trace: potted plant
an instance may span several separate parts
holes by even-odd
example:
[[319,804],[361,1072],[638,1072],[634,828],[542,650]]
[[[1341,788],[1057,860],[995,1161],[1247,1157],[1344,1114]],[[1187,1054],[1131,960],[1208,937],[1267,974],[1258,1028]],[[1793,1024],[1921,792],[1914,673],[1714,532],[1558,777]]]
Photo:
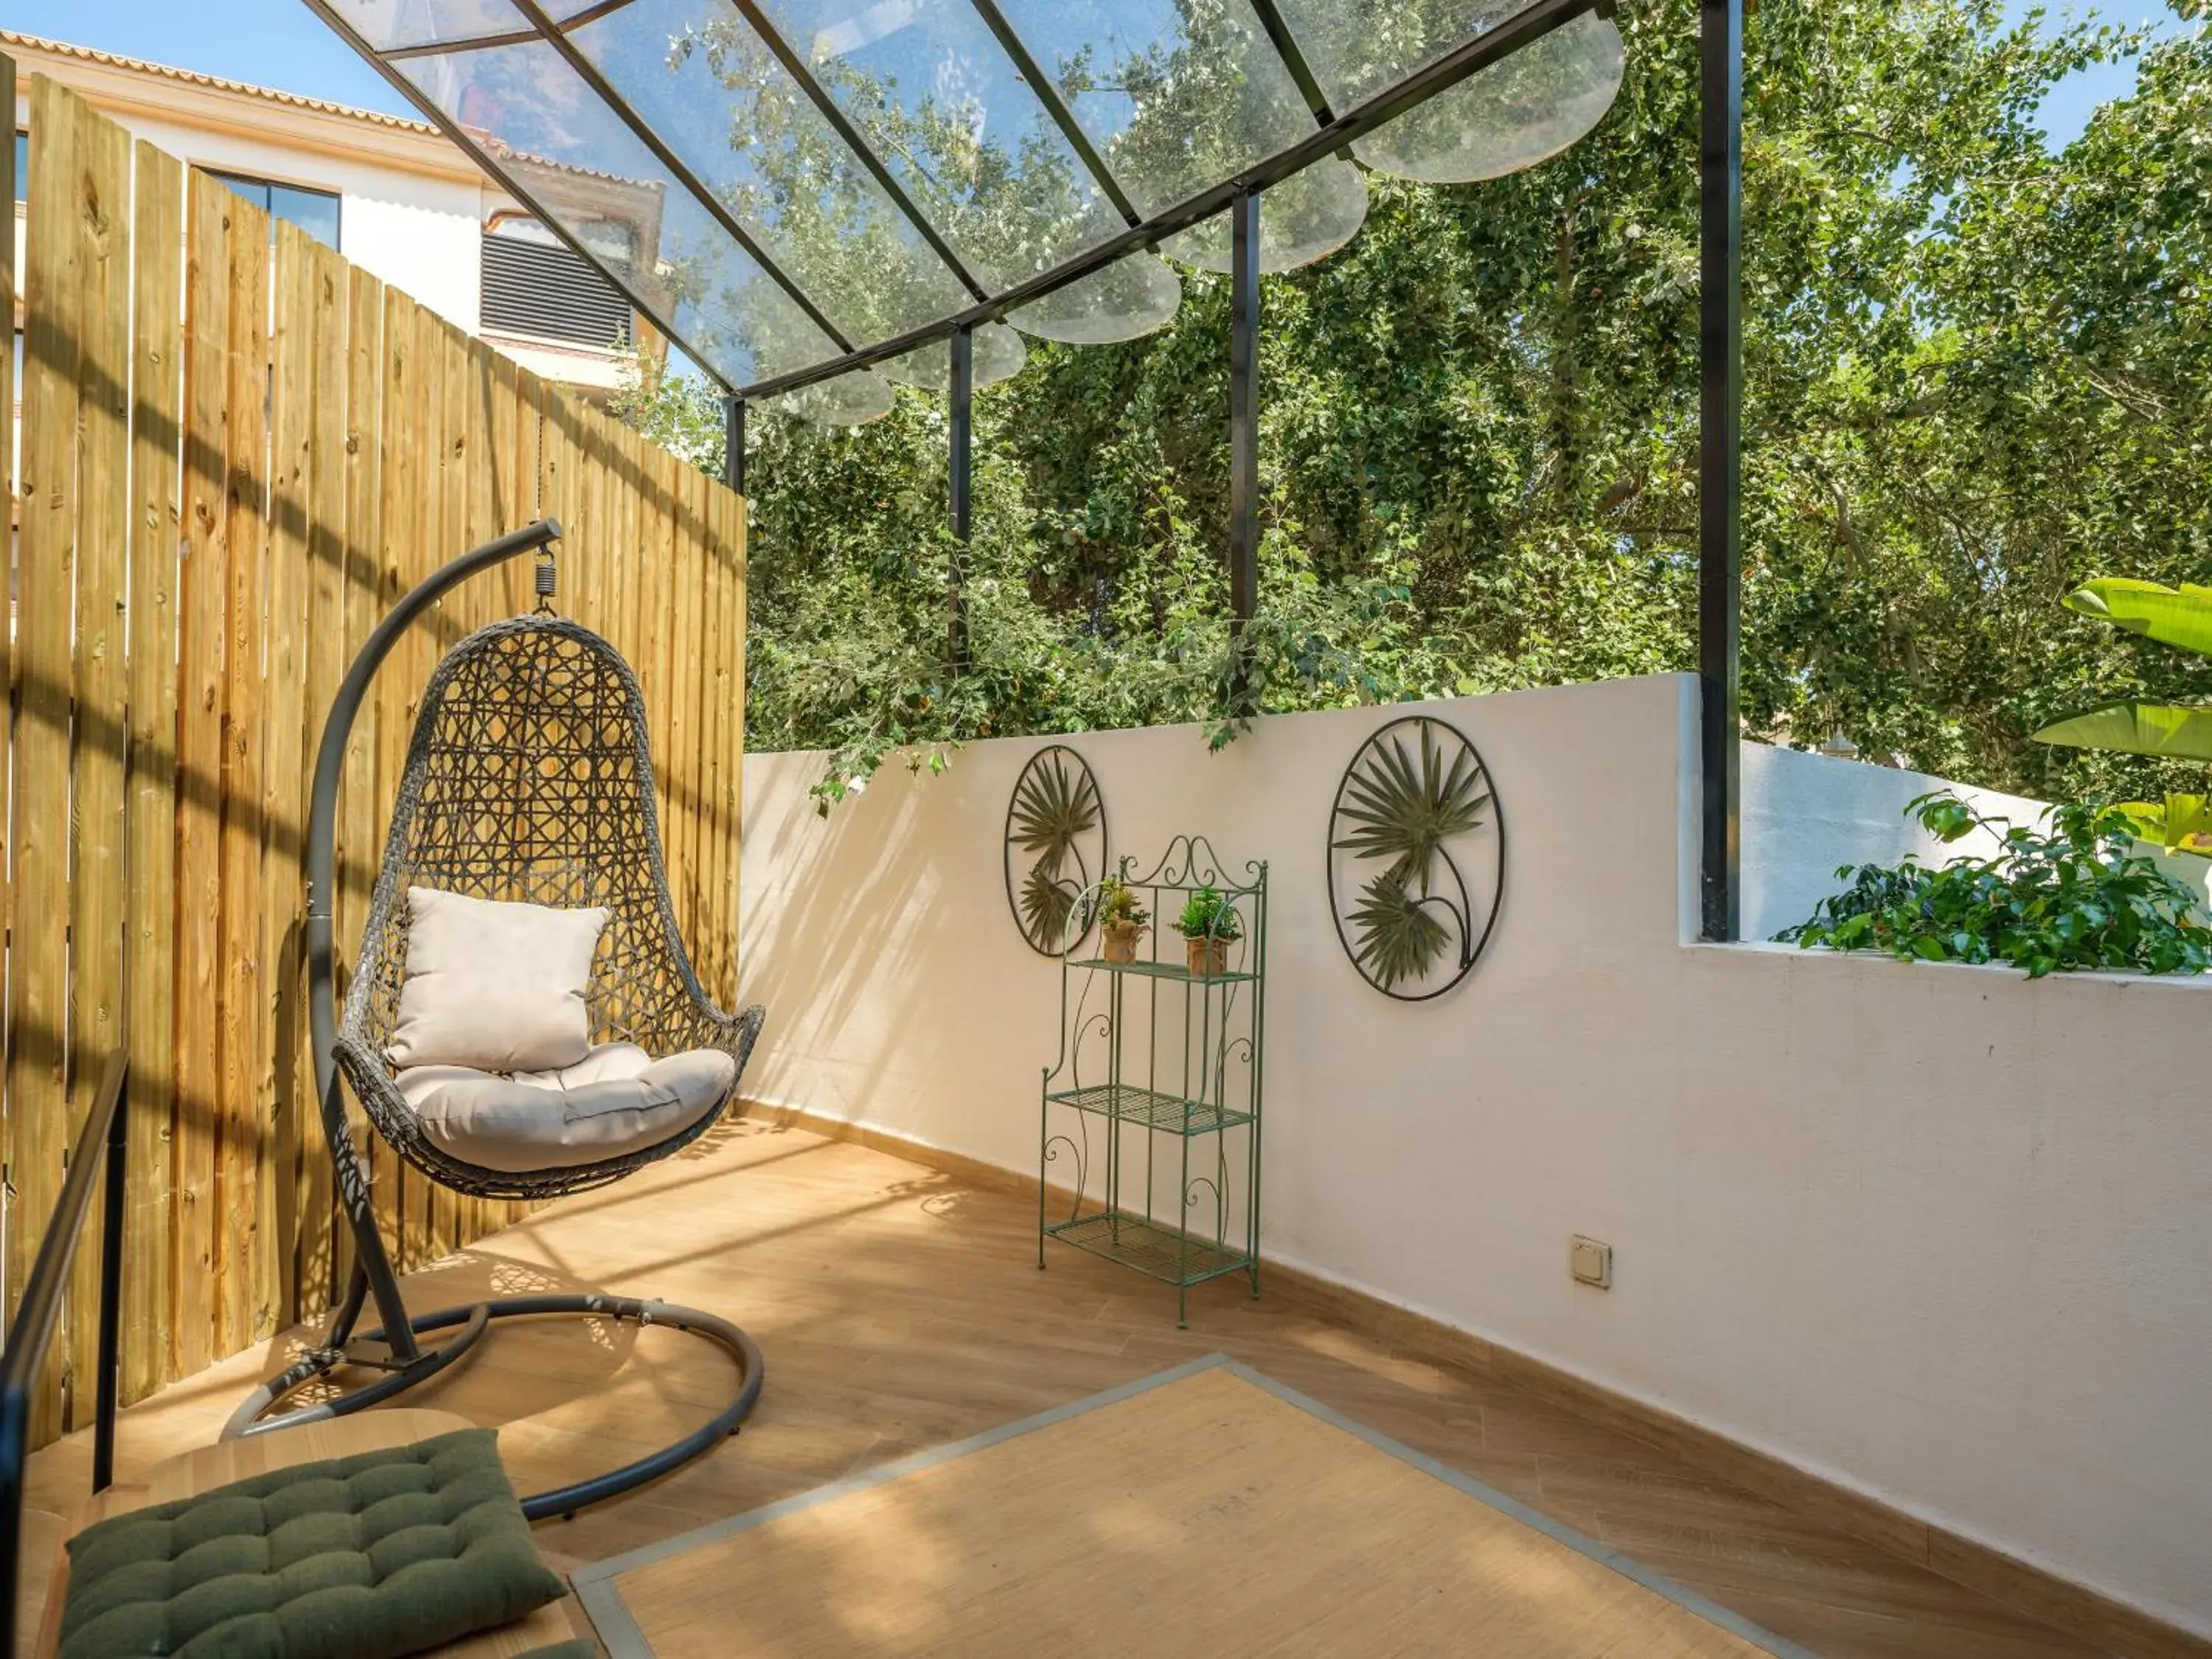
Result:
[[1100,884],[1097,902],[1097,913],[1101,928],[1104,961],[1125,964],[1135,962],[1139,940],[1149,928],[1150,911],[1139,902],[1136,892],[1118,877],[1106,877]]
[[1227,945],[1242,936],[1241,922],[1232,903],[1218,889],[1207,884],[1193,890],[1174,927],[1186,938],[1188,973],[1196,977],[1214,977],[1227,972]]

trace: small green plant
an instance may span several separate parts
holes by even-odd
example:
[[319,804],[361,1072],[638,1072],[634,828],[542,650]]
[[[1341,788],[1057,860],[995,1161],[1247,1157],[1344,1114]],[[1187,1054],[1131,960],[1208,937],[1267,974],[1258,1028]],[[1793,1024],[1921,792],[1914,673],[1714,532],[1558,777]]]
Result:
[[1141,927],[1151,922],[1151,912],[1139,900],[1136,891],[1119,878],[1109,876],[1099,884],[1097,902],[1098,920],[1106,926],[1126,925]]
[[1232,904],[1216,887],[1204,884],[1191,893],[1174,926],[1186,938],[1233,941],[1242,937],[1241,921]]
[[1947,790],[1916,798],[1905,811],[1947,845],[1982,829],[1999,837],[2000,848],[1987,859],[1962,855],[1933,869],[1908,854],[1898,866],[1842,866],[1836,875],[1850,884],[1820,903],[1810,919],[1775,936],[1808,948],[1884,951],[1901,959],[2011,963],[2035,979],[2059,970],[2101,970],[2160,974],[2201,973],[2212,968],[2212,938],[2197,911],[2197,894],[2136,851],[2136,830],[2124,809],[2094,801],[2052,806],[2036,828],[1982,814]]

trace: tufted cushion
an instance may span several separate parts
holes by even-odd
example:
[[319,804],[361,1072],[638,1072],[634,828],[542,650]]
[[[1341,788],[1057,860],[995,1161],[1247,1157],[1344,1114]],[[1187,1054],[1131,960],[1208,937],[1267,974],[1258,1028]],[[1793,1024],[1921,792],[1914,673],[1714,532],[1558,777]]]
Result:
[[656,1061],[635,1044],[610,1042],[592,1048],[579,1064],[560,1071],[501,1075],[455,1066],[418,1066],[396,1073],[394,1085],[416,1112],[428,1137],[447,1155],[482,1169],[513,1173],[556,1169],[617,1158],[659,1145],[696,1124],[723,1104],[736,1079],[736,1061],[720,1049],[690,1049]]
[[564,1593],[561,1581],[542,1564],[489,1430],[465,1430],[406,1446],[285,1468],[195,1496],[100,1521],[68,1540],[70,1566],[58,1659],[100,1659],[124,1654],[232,1659],[394,1659],[520,1619]]

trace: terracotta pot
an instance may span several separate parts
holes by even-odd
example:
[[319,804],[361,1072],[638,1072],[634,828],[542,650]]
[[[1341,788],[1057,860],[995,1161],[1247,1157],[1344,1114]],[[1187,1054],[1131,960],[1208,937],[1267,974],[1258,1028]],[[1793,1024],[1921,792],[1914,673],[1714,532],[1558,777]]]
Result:
[[1229,939],[1202,935],[1187,938],[1188,971],[1194,976],[1206,977],[1218,976],[1226,972]]
[[1127,921],[1108,921],[1102,926],[1103,960],[1114,963],[1128,964],[1136,962],[1139,940],[1147,928],[1146,924]]

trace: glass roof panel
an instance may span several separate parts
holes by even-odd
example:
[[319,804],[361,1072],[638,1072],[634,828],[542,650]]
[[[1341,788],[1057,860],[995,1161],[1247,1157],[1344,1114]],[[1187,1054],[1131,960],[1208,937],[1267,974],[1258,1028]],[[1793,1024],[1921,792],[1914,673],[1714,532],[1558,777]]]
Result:
[[529,26],[507,0],[330,0],[332,10],[380,50],[397,49],[490,34],[510,33]]
[[1181,304],[1181,282],[1171,269],[1155,256],[1142,252],[1128,255],[1045,296],[1010,311],[1006,320],[1027,334],[1067,343],[1095,345],[1133,339],[1157,330],[1173,318]]
[[1053,81],[1128,197],[1147,217],[1181,202],[1315,131],[1315,118],[1246,0],[1001,0],[1002,9],[1033,57]]
[[[974,329],[972,365],[974,385],[978,388],[1013,378],[1026,364],[1028,348],[1018,332],[1001,324],[984,324]],[[946,392],[951,387],[951,342],[939,340],[876,365],[878,373],[897,383],[927,392]]]
[[573,30],[568,37],[650,130],[680,158],[773,260],[850,340],[869,343],[936,321],[969,303],[972,296],[727,0],[634,0],[631,4]]
[[1334,109],[1340,113],[1365,99],[1390,88],[1426,64],[1469,40],[1486,33],[1533,3],[1533,0],[1278,0],[1279,10]]
[[690,352],[733,386],[799,369],[837,356],[836,345],[804,312],[670,176],[633,134],[548,44],[532,43],[401,60],[398,66],[435,106],[462,126],[488,136],[487,152],[545,211],[667,319]]
[[858,426],[887,415],[893,407],[894,396],[890,385],[877,374],[863,368],[763,399],[760,407],[780,414],[826,426]]
[[1124,223],[1063,134],[968,0],[761,0],[770,21],[957,253],[995,292],[1065,262],[1120,230]]
[[1625,68],[1622,40],[1615,24],[1593,12],[1585,13],[1370,133],[1352,146],[1358,159],[1382,172],[1432,183],[1457,183],[1498,178],[1535,165],[1564,151],[1586,135],[1606,115],[1620,88]]
[[[1357,234],[1366,215],[1370,200],[1364,177],[1352,163],[1330,156],[1266,189],[1261,195],[1261,268],[1264,273],[1286,271],[1316,262],[1344,246]],[[1188,264],[1224,274],[1230,272],[1232,235],[1228,215],[1223,212],[1163,241],[1162,252]]]

